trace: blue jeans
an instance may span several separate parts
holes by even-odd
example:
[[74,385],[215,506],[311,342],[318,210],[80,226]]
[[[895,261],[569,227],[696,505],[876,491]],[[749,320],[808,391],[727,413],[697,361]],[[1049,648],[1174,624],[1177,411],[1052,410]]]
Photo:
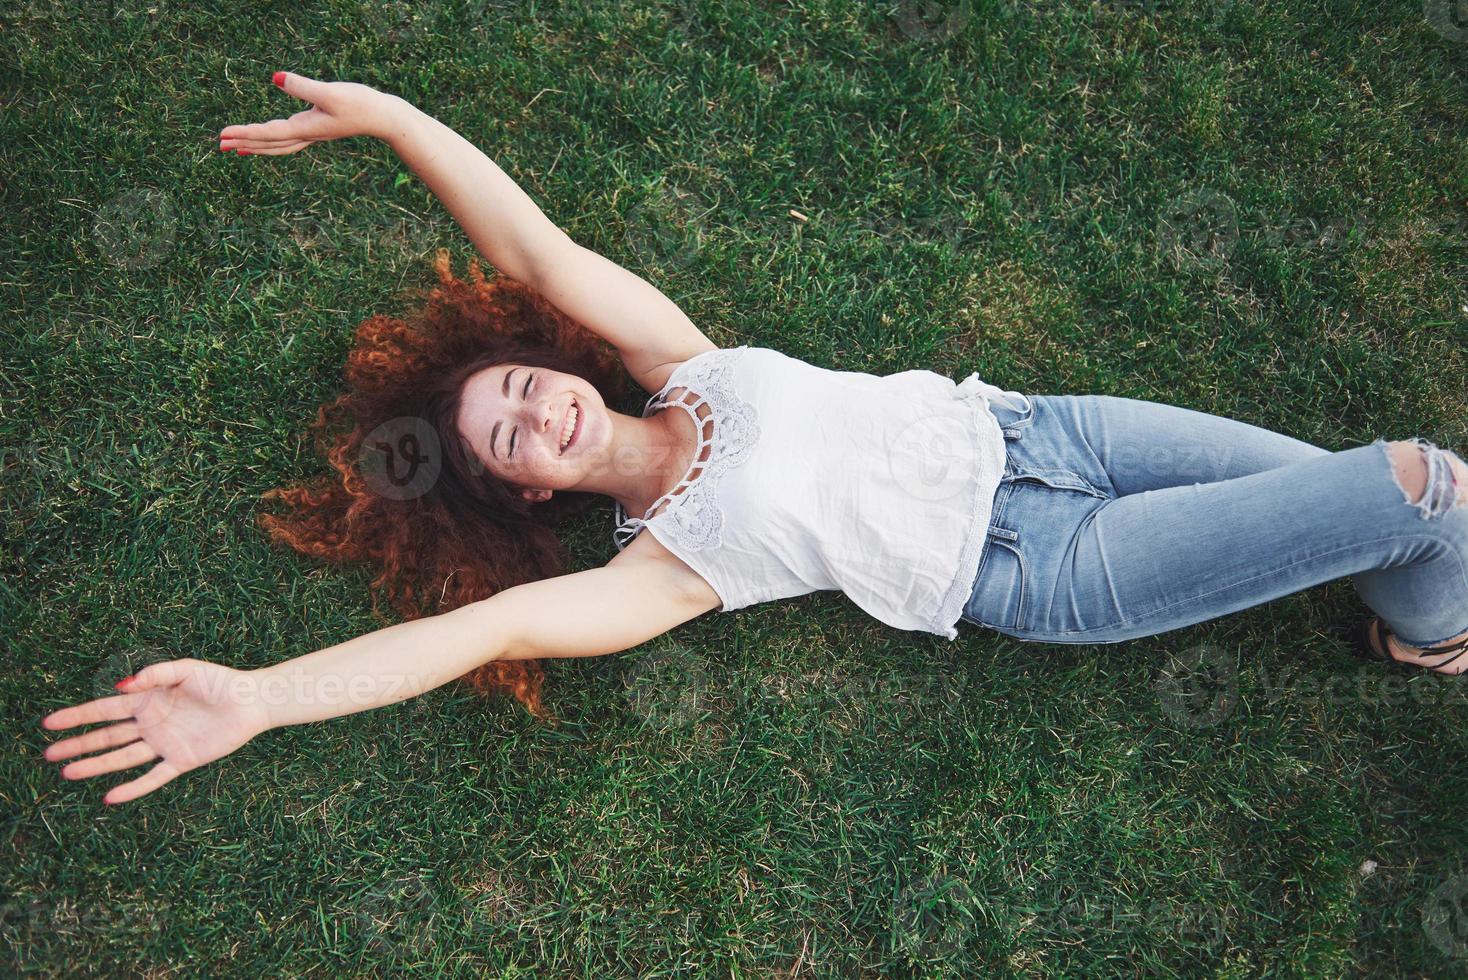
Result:
[[1468,505],[1458,501],[1446,454],[1424,440],[1430,482],[1419,503],[1409,503],[1394,474],[1385,439],[1337,453],[1243,422],[1161,403],[1104,395],[1029,395],[1022,410],[991,404],[1005,437],[1007,460],[977,576],[962,619],[1022,640],[1056,643],[1110,643],[1179,629],[1349,575],[1358,595],[1406,643],[1418,647],[1438,644],[1468,630]]

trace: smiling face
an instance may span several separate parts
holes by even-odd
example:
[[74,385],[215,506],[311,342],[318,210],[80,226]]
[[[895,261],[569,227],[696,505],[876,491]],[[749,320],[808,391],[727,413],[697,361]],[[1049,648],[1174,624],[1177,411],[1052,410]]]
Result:
[[[490,474],[514,487],[545,491],[576,486],[587,472],[591,451],[610,435],[604,404],[595,388],[579,376],[557,372],[550,369],[509,363],[490,366],[469,377],[464,386],[457,422],[460,433]],[[562,447],[563,435],[574,420],[574,430],[569,445]],[[546,499],[550,493],[525,493],[527,499]]]

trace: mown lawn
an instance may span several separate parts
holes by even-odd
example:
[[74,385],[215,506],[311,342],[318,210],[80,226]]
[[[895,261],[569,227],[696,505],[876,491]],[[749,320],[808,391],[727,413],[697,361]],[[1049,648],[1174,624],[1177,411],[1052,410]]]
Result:
[[[43,759],[42,714],[97,696],[142,662],[188,656],[257,668],[377,629],[364,570],[327,568],[269,544],[254,523],[260,493],[324,470],[301,432],[337,386],[353,326],[431,279],[434,248],[471,249],[451,218],[384,145],[357,138],[278,158],[217,153],[218,130],[303,109],[269,83],[274,69],[363,82],[404,96],[480,144],[572,237],[647,276],[721,345],[762,344],[829,367],[884,374],[920,367],[1040,393],[1112,393],[1238,417],[1336,450],[1413,434],[1468,451],[1467,25],[1453,2],[987,1],[943,7],[904,3],[195,3],[178,0],[9,0],[1,5],[0,237],[3,350],[5,729],[11,749],[0,762],[4,971],[49,975],[490,973],[498,976],[1459,975],[1468,969],[1467,680],[1393,677],[1351,658],[1342,632],[1366,613],[1343,581],[1199,626],[1123,645],[1025,645],[970,625],[957,642],[890,629],[832,592],[696,620],[632,652],[547,666],[557,729],[452,685],[402,705],[266,735],[134,804],[100,804],[119,775],[69,784]],[[610,500],[569,542],[582,569],[612,556]]]

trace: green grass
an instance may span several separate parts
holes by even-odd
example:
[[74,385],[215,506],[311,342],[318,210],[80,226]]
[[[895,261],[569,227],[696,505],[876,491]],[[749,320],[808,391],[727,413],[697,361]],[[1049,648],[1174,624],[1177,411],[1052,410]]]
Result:
[[[547,667],[560,730],[451,686],[399,706],[268,735],[138,802],[106,809],[99,798],[119,775],[67,784],[42,757],[41,714],[101,694],[139,662],[189,656],[257,668],[376,629],[364,570],[325,568],[268,544],[253,523],[259,493],[324,470],[301,435],[317,404],[335,393],[352,326],[430,277],[433,248],[470,249],[450,217],[383,145],[355,139],[279,159],[218,154],[217,130],[301,108],[268,83],[273,69],[361,81],[404,96],[480,144],[570,235],[658,283],[719,345],[764,344],[825,366],[884,374],[919,367],[1041,393],[1115,393],[1237,417],[1334,449],[1416,434],[1468,450],[1468,164],[1464,157],[1468,32],[1430,23],[1422,2],[974,2],[951,35],[903,31],[905,5],[710,3],[217,4],[14,0],[0,7],[3,374],[5,710],[0,877],[6,972],[101,975],[489,972],[502,976],[1461,975],[1468,966],[1465,846],[1468,687],[1434,676],[1395,680],[1350,658],[1338,630],[1364,613],[1343,581],[1175,633],[1115,646],[1030,646],[969,626],[957,642],[887,628],[833,592],[698,619],[632,652]],[[1222,705],[1177,698],[1172,657],[1221,657]],[[570,534],[580,569],[612,556],[610,502]]]

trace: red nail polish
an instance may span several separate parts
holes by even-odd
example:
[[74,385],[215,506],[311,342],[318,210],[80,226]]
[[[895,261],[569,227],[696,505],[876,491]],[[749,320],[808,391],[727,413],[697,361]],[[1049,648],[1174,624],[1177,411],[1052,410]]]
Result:
[[123,689],[125,685],[129,684],[135,679],[135,675],[129,675],[115,684],[115,688],[119,690]]
[[242,156],[245,155],[250,155],[250,151],[243,149],[237,149],[237,154]]
[[282,71],[276,71],[272,77],[272,83],[279,87],[283,87],[286,72]]

